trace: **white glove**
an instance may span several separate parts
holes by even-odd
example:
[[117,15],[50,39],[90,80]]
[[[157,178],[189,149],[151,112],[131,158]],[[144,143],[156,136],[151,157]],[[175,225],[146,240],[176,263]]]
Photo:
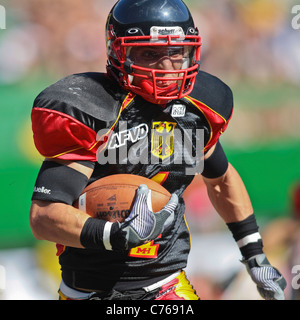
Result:
[[145,185],[140,185],[137,191],[137,196],[131,212],[124,222],[120,224],[120,229],[126,232],[127,248],[128,249],[138,246],[155,239],[165,230],[171,225],[175,218],[174,212],[178,203],[178,196],[173,193],[169,201],[159,212],[155,213],[152,211],[151,194],[151,190]]
[[283,290],[286,288],[286,281],[280,272],[276,268],[272,267],[264,254],[260,254],[254,256],[247,260],[242,261],[246,266],[248,272],[254,282],[256,283],[258,292],[259,292],[263,299],[270,300],[284,300],[285,298]]

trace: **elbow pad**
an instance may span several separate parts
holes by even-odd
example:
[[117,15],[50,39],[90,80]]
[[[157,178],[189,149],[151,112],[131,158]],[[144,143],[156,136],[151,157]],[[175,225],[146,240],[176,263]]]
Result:
[[209,158],[204,160],[204,169],[202,173],[203,177],[214,179],[212,178],[217,178],[221,176],[227,171],[228,167],[228,160],[219,140],[216,144],[215,150],[214,151]]

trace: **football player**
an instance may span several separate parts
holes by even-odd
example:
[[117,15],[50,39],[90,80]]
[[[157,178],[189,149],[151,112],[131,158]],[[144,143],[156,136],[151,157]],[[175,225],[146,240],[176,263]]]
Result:
[[[109,14],[106,25],[107,73],[85,73],[68,76],[42,91],[35,100],[32,112],[32,125],[36,147],[45,158],[38,175],[32,198],[30,224],[35,238],[56,242],[62,273],[62,281],[59,289],[60,299],[143,300],[195,300],[199,298],[184,273],[190,249],[190,236],[184,215],[185,209],[182,195],[196,173],[202,173],[212,203],[227,225],[239,247],[245,264],[261,295],[266,299],[284,299],[285,281],[280,272],[270,265],[263,251],[263,246],[252,206],[246,189],[238,173],[228,161],[218,137],[225,132],[233,111],[233,101],[231,89],[216,77],[200,70],[200,57],[201,39],[189,10],[181,0],[119,0]],[[139,186],[133,210],[123,223],[113,223],[94,218],[72,206],[87,185],[106,176],[124,173],[143,176],[161,183],[172,195],[168,204],[161,210],[159,219],[154,218],[149,201],[149,190],[145,185]],[[125,123],[128,130],[125,141],[110,141]],[[113,150],[119,155],[117,163],[112,162],[108,155],[106,163],[103,155]],[[125,157],[120,148],[125,145],[129,151]],[[136,155],[140,161],[131,161],[130,152]],[[142,125],[143,134],[128,134],[137,131]]]

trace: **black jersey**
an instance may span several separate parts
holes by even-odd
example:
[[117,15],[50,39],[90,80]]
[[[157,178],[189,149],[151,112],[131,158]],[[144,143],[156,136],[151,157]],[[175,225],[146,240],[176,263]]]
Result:
[[201,170],[201,156],[218,141],[219,137],[226,129],[233,110],[233,100],[230,88],[217,78],[207,73],[200,71],[193,90],[190,95],[179,100],[172,101],[165,105],[151,104],[140,97],[121,89],[118,84],[108,78],[106,74],[98,73],[86,73],[69,76],[46,88],[35,100],[32,115],[32,124],[36,147],[43,156],[74,161],[87,160],[95,162],[95,168],[89,183],[108,175],[124,173],[144,176],[161,184],[171,193],[176,192],[179,197],[179,204],[176,210],[176,218],[171,228],[153,241],[122,254],[111,251],[102,252],[95,250],[66,247],[59,256],[64,281],[71,287],[81,289],[101,290],[110,288],[116,284],[116,289],[124,284],[132,283],[133,288],[140,282],[146,283],[150,279],[158,279],[178,270],[186,267],[190,246],[190,237],[184,214],[185,210],[182,194],[197,172]]

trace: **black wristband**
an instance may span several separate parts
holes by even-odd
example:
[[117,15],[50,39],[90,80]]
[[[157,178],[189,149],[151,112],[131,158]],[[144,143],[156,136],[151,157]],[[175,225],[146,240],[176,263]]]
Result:
[[116,223],[113,223],[111,229],[110,240],[111,246],[113,251],[122,251],[127,250],[127,245],[126,232],[124,231],[120,228],[120,224],[118,222],[114,222]]
[[88,218],[85,223],[82,229],[80,236],[80,241],[83,246],[88,249],[100,249],[105,250],[105,248],[103,242],[103,237],[104,229],[106,222],[106,221],[98,219]]
[[82,229],[80,237],[80,241],[83,246],[88,249],[111,250],[125,250],[126,237],[125,239],[126,233],[120,230],[118,221],[114,223],[99,219],[88,218],[85,223]]
[[256,219],[254,214],[253,214],[243,220],[238,222],[226,223],[233,236],[238,245],[242,255],[246,260],[255,255],[263,253],[263,245],[261,237],[258,231],[259,228],[257,224]]

